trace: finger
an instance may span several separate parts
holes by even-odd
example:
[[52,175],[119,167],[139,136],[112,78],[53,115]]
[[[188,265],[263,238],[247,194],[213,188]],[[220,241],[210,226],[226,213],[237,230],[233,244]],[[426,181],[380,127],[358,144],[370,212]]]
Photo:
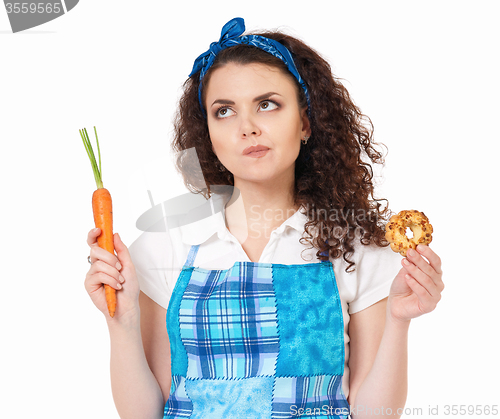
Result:
[[404,258],[403,263],[404,267],[408,274],[414,279],[419,282],[419,283],[427,292],[431,296],[435,296],[439,294],[439,291],[436,284],[432,278],[421,270],[421,269],[411,262]]
[[423,256],[418,252],[410,248],[407,253],[407,261],[415,265],[423,272],[431,277],[436,276],[437,272],[435,270]]
[[423,308],[423,311],[426,312],[432,311],[436,306],[438,301],[439,301],[440,297],[434,297],[430,295],[427,291],[425,287],[424,287],[414,278],[410,275],[408,273],[405,277],[407,283],[419,300]]
[[413,251],[409,251],[407,258],[412,262],[422,271],[429,276],[436,286],[439,293],[444,290],[444,284],[442,280],[442,272],[438,272],[430,265],[430,261],[424,256],[420,253]]
[[101,231],[99,228],[95,228],[91,230],[90,230],[87,236],[87,244],[90,246],[97,244],[97,237],[100,235]]
[[110,276],[119,282],[123,282],[120,272],[115,266],[112,266],[105,262],[101,260],[97,260],[96,262],[92,264],[91,268],[89,270],[89,274],[91,275],[96,274],[100,272],[102,272]]
[[119,261],[116,255],[112,254],[108,250],[100,248],[99,246],[91,247],[90,252],[91,259],[93,266],[98,260],[105,262],[105,263],[114,267],[119,270],[121,270],[122,266]]
[[[90,230],[87,236],[87,243],[90,247],[91,249],[94,247],[98,247],[97,238],[101,233],[101,231],[99,228],[95,228],[91,230]],[[95,262],[96,260],[94,257],[93,259],[91,254],[90,261],[91,264]]]
[[437,254],[428,246],[424,245],[418,245],[416,249],[422,255],[428,260],[430,264],[438,274],[442,274],[441,265],[441,260]]
[[84,284],[86,289],[89,294],[96,291],[98,289],[104,284],[108,285],[117,290],[120,290],[122,287],[121,283],[118,280],[104,272],[100,271],[92,274],[87,274]]

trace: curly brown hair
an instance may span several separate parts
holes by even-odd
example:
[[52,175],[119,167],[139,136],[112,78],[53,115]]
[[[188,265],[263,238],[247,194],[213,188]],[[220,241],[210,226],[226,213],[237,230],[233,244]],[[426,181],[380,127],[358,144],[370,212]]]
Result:
[[[385,236],[385,226],[389,212],[387,199],[374,199],[373,171],[372,164],[384,164],[384,158],[373,139],[373,124],[354,103],[346,89],[332,73],[330,66],[319,54],[300,40],[278,31],[268,31],[254,34],[277,40],[291,52],[299,73],[307,85],[310,97],[310,105],[308,112],[312,134],[306,145],[302,144],[295,165],[295,177],[294,202],[297,207],[303,206],[308,219],[305,225],[307,236],[300,239],[301,244],[309,243],[319,250],[315,255],[322,260],[328,260],[327,256],[320,254],[326,251],[333,258],[343,257],[347,264],[346,272],[356,264],[351,259],[356,238],[363,245],[375,244],[384,247],[388,245]],[[214,185],[234,185],[233,175],[223,167],[212,148],[207,122],[198,100],[199,76],[198,72],[185,82],[184,89],[174,121],[174,139],[171,147],[177,155],[176,168],[183,176],[186,187],[194,193],[201,193],[206,199],[210,198]],[[237,45],[221,51],[202,81],[202,95],[206,90],[212,71],[230,62],[240,64],[259,63],[277,68],[294,80],[297,87],[298,100],[301,108],[307,107],[307,101],[303,90],[282,61],[257,47],[246,45]],[[183,151],[194,147],[203,173],[192,166],[193,162],[185,158]]]

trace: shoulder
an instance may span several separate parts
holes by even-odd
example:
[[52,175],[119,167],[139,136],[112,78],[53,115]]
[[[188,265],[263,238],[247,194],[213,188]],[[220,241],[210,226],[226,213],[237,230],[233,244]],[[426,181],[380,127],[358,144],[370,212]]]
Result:
[[178,265],[176,248],[179,247],[174,235],[169,230],[165,220],[162,219],[141,233],[137,239],[129,246],[129,251],[132,262],[135,268],[141,291],[156,303],[165,308],[167,307],[175,281],[175,270]]
[[374,244],[366,245],[358,243],[355,246],[355,250],[352,258],[355,263],[353,271],[345,272],[348,265],[342,258],[333,261],[335,274],[339,291],[349,305],[349,311],[351,314],[362,310],[388,296],[391,284],[393,280],[401,268],[401,256],[392,251],[389,247],[381,247]]
[[395,265],[393,264],[399,265],[401,260],[401,256],[393,251],[389,246],[382,247],[372,243],[368,245],[364,245],[358,242],[355,245],[355,249],[356,269],[364,270],[369,269],[377,269]]
[[172,239],[164,218],[149,228],[147,231],[143,231],[129,247],[130,254],[134,265],[139,265],[140,266],[148,263],[165,255],[165,253],[171,250],[173,246]]

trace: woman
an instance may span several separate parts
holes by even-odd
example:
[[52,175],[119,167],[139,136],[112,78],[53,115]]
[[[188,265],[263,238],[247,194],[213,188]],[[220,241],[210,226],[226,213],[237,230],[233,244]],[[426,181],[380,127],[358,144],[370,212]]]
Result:
[[[98,230],[88,233],[92,264],[84,284],[97,307],[106,315],[111,339],[111,377],[114,401],[122,418],[224,418],[349,417],[400,416],[407,394],[407,339],[410,320],[435,308],[443,288],[440,258],[427,246],[420,246],[402,260],[388,248],[383,235],[388,210],[373,198],[372,164],[382,163],[382,156],[375,148],[371,130],[363,125],[363,117],[342,85],[332,75],[329,65],[315,52],[299,40],[277,32],[243,36],[244,21],[236,17],[223,27],[221,39],[197,59],[183,92],[175,125],[174,150],[178,152],[177,164],[188,188],[212,200],[214,206],[222,198],[221,210],[210,217],[179,226],[169,226],[163,233],[145,232],[128,250],[115,233],[116,256],[97,247]],[[113,319],[107,313],[102,283],[117,288],[117,311]],[[195,147],[202,173],[196,170],[185,152]],[[228,185],[231,193],[214,194],[215,185]]]

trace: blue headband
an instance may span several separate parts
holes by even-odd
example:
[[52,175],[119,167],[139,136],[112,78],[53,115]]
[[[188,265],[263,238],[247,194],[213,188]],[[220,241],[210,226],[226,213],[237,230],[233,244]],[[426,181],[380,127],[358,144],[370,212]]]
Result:
[[192,77],[196,72],[200,71],[200,81],[198,93],[199,102],[203,113],[206,117],[202,101],[202,84],[201,82],[207,71],[212,65],[219,52],[229,47],[242,44],[254,46],[259,48],[282,60],[286,65],[288,69],[297,80],[302,88],[307,99],[308,107],[310,109],[310,100],[307,88],[296,67],[292,56],[289,50],[282,44],[274,40],[262,36],[252,35],[241,36],[245,30],[244,20],[241,18],[234,18],[225,24],[222,29],[219,41],[211,43],[209,50],[201,54],[195,61],[189,77]]

